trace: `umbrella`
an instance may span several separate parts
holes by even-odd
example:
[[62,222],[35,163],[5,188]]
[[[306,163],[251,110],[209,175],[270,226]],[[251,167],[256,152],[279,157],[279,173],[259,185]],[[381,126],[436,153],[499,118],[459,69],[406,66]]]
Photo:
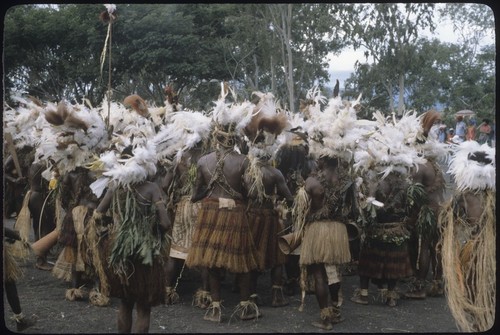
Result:
[[466,116],[471,116],[475,115],[475,112],[474,112],[470,110],[462,110],[460,111],[459,111],[454,115],[458,116],[460,115],[465,117]]

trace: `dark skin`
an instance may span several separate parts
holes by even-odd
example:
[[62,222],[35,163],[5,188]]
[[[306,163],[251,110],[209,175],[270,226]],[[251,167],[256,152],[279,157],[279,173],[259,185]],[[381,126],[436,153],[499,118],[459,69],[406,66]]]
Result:
[[[176,165],[173,170],[168,171],[161,181],[161,188],[167,193],[174,180],[174,177],[177,175],[179,179],[179,185],[185,185],[187,174],[192,163],[196,163],[201,153],[201,149],[192,149],[192,150],[184,152],[180,160]],[[169,257],[166,263],[166,287],[173,287],[182,267],[184,260],[179,258]],[[202,275],[202,290],[209,291],[208,276],[207,269],[201,269]]]
[[196,202],[206,197],[209,198],[226,198],[238,200],[243,200],[247,192],[244,188],[242,179],[245,171],[249,164],[246,156],[240,154],[235,151],[230,151],[224,160],[223,174],[231,188],[237,193],[233,195],[216,183],[213,184],[213,188],[207,193],[207,189],[209,182],[215,170],[217,162],[216,153],[214,152],[208,154],[201,157],[198,162],[197,177],[193,194],[191,201]]
[[[74,206],[85,206],[90,209],[94,209],[97,207],[98,201],[97,197],[89,190],[88,192],[78,192],[81,186],[82,188],[82,181],[88,185],[92,182],[91,177],[89,172],[85,170],[81,170],[77,171],[72,171],[66,174],[62,179],[62,183],[64,187],[70,189],[73,196],[77,193],[83,195]],[[72,274],[71,288],[77,288],[81,286],[82,272],[76,270],[75,264],[73,264],[71,270]],[[73,209],[72,208],[66,209],[70,211]]]
[[[42,177],[42,173],[45,169],[44,165],[40,163],[35,163],[30,166],[28,174],[30,189],[31,192],[28,205],[32,218],[33,228],[36,241],[48,234],[55,229],[56,225],[55,210],[54,206],[47,202],[44,208],[44,203],[48,194],[45,186],[49,183]],[[38,256],[36,264],[39,269],[46,270],[50,270],[50,267],[46,260],[46,255]]]
[[[17,315],[21,314],[22,310],[17,288],[16,282],[13,280],[6,279],[4,275],[4,288],[6,296],[8,303],[11,308],[13,313]],[[11,229],[7,227],[4,227],[4,236],[5,240],[4,243],[12,243],[16,241],[22,241],[18,231]],[[19,331],[23,330],[33,325],[34,321],[25,317],[18,323],[17,330]]]
[[[407,187],[406,182],[397,174],[393,173],[384,179],[370,185],[369,194],[383,203],[390,203],[392,199],[392,193],[395,184],[402,185],[405,189]],[[379,223],[383,223],[395,221],[399,219],[399,214],[394,213],[392,209],[387,210],[383,207],[377,211],[377,220]],[[397,284],[397,279],[380,279],[382,280],[373,279],[374,283],[376,283],[379,289],[383,287],[384,284],[387,284],[387,289],[393,292]],[[368,289],[370,278],[365,276],[360,276],[360,289]],[[398,205],[393,206],[399,209],[404,208],[404,204],[401,203]]]
[[[134,306],[136,307],[137,315],[134,332],[139,333],[146,333],[149,331],[151,311],[151,307],[149,304],[136,302],[132,297],[126,297],[121,299],[117,319],[118,333],[130,333],[132,330],[132,315]],[[156,183],[145,181],[133,186],[137,192],[141,196],[141,202],[138,202],[138,206],[142,206],[144,211],[152,203],[156,204],[156,208],[160,230],[164,235],[171,227],[171,222],[162,195],[162,191]],[[95,210],[100,213],[105,213],[110,206],[113,198],[113,190],[109,188],[105,195]],[[142,201],[147,201],[147,204],[141,204]]]
[[[5,158],[4,163],[5,193],[10,195],[4,199],[4,217],[10,217],[15,211],[18,215],[22,207],[23,199],[28,183],[29,168],[34,158],[34,149],[28,145],[20,149],[16,149],[16,153],[21,171],[18,171],[14,162],[13,156],[9,155]],[[8,153],[7,149],[4,146],[4,152]]]
[[[20,302],[17,290],[16,281],[6,280],[4,283],[7,300],[14,314],[20,314],[22,311]],[[3,243],[8,242],[13,243],[13,242],[22,240],[18,231],[11,229],[7,227],[4,227],[4,237],[8,240]]]
[[[437,245],[438,238],[430,236],[422,236],[418,266],[414,268],[416,279],[425,280],[431,264],[433,264],[433,279],[438,280],[442,279],[442,270],[441,257]],[[418,169],[412,173],[412,178],[413,182],[422,184],[427,193],[429,206],[431,210],[435,213],[436,217],[439,215],[440,205],[443,201],[443,188],[434,189],[435,184],[439,181],[437,173],[433,167],[431,162],[428,161],[426,164],[420,165]],[[410,247],[410,256],[413,264],[416,266],[418,249],[418,236],[412,236]]]
[[[195,202],[207,198],[227,198],[237,200],[243,200],[247,192],[244,187],[243,177],[249,163],[245,155],[240,154],[232,150],[227,150],[223,158],[224,166],[222,170],[223,175],[230,186],[235,192],[234,194],[223,188],[217,183],[213,183],[210,190],[208,189],[210,181],[216,169],[217,161],[216,151],[203,156],[198,160],[197,167],[197,175],[193,195],[190,201]],[[209,283],[212,301],[217,302],[221,302],[221,281],[224,275],[224,268],[209,268]],[[250,273],[239,273],[237,279],[239,284],[241,301],[245,301],[249,299],[251,278]]]
[[[282,199],[286,200],[288,207],[292,206],[294,198],[287,186],[286,181],[281,171],[268,164],[266,164],[261,166],[262,178],[262,183],[263,183],[266,195],[270,196],[275,193]],[[282,266],[278,265],[271,269],[271,278],[273,285],[282,286]],[[252,284],[251,291],[255,293],[259,273],[256,271],[252,271]],[[253,192],[248,195],[250,199],[256,199],[258,195]]]
[[[320,309],[328,308],[328,303],[330,291],[329,285],[324,263],[318,263],[316,264],[307,265],[307,271],[314,276],[315,282],[315,293]],[[325,202],[325,186],[314,176],[309,176],[305,182],[305,189],[311,200],[310,211],[312,213],[322,208]],[[330,181],[333,185],[338,181],[337,167],[331,165],[320,159],[318,162],[318,169],[325,179]],[[338,296],[338,291],[341,285],[332,286],[333,294]]]
[[[288,187],[294,195],[297,191],[298,187],[297,183],[297,179],[303,179],[305,180],[312,171],[316,170],[317,166],[316,162],[308,156],[308,147],[305,145],[300,145],[294,146],[286,145],[281,147],[276,156],[277,162],[277,167],[284,175]],[[288,295],[293,296],[298,283],[298,278],[300,277],[299,256],[297,255],[291,254],[287,256],[285,267],[288,280],[285,286],[285,290]],[[291,154],[283,154],[283,150],[291,150]],[[291,222],[284,222],[288,228],[291,226]]]

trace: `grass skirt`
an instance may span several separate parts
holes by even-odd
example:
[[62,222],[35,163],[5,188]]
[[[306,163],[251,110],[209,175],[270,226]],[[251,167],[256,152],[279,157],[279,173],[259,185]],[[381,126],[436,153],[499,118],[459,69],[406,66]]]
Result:
[[4,281],[16,282],[20,278],[22,277],[23,273],[16,260],[13,254],[14,243],[9,243],[4,240],[3,244],[4,264]]
[[187,267],[193,267],[224,268],[229,271],[235,273],[245,273],[257,268],[256,252],[251,232],[245,211],[247,205],[237,201],[234,208],[219,208],[219,199],[204,199],[198,214],[197,222],[190,251],[186,261]]
[[128,274],[127,278],[120,277],[114,271],[112,266],[108,263],[118,231],[115,229],[115,225],[111,224],[105,229],[93,220],[92,221],[85,233],[85,250],[86,260],[91,263],[93,270],[99,278],[101,287],[100,290],[103,295],[113,297],[130,299],[140,303],[148,304],[154,306],[165,303],[165,281],[166,279],[163,259],[166,259],[167,255],[155,256],[152,266],[142,264],[140,261],[133,261],[128,264],[131,270]]
[[[413,272],[410,260],[407,240],[400,242],[402,240],[405,239],[408,233],[406,230],[398,228],[398,224],[384,224],[388,227],[387,231],[391,238],[395,239],[399,238],[399,234],[402,234],[401,240],[398,243],[388,242],[378,239],[373,239],[368,235],[361,248],[358,266],[358,275],[379,279],[400,279],[412,276]],[[379,229],[376,234],[381,235],[381,231]]]
[[170,257],[182,259],[186,260],[191,245],[192,237],[197,218],[198,211],[201,206],[200,202],[192,203],[189,196],[183,196],[176,206],[175,217],[173,225]]
[[155,306],[165,303],[165,296],[166,292],[165,283],[166,279],[163,261],[156,257],[152,266],[142,264],[141,262],[133,262],[130,266],[133,270],[128,278],[126,283],[114,273],[111,267],[107,268],[108,277],[108,281],[110,285],[110,296],[114,297],[131,299],[139,303]]
[[454,198],[445,204],[439,218],[442,230],[442,236],[440,242],[442,246],[443,266],[443,277],[445,281],[445,292],[450,310],[460,330],[464,332],[483,332],[494,328],[496,311],[496,197],[496,191],[488,190],[477,194],[481,199],[482,213],[475,223],[464,220],[467,214],[457,215],[457,205]]
[[250,227],[251,227],[253,237],[257,253],[258,271],[264,271],[279,265],[285,264],[286,260],[286,255],[282,253],[278,245],[278,234],[283,229],[279,221],[279,215],[277,211],[273,209],[263,208],[250,208],[247,212]]
[[334,264],[338,265],[347,263],[351,261],[351,257],[347,229],[344,223],[333,221],[317,221],[307,224],[302,241],[299,265],[306,265],[322,263],[329,264]]
[[71,269],[74,264],[76,271],[83,272],[87,269],[85,269],[84,257],[82,247],[82,242],[85,230],[85,227],[91,216],[86,214],[90,211],[86,206],[76,206],[71,212],[66,214],[63,225],[63,227],[66,226],[65,232],[72,231],[71,235],[75,238],[67,239],[62,240],[69,243],[65,245],[58,258],[52,270],[52,274],[57,278],[68,282],[72,279]]

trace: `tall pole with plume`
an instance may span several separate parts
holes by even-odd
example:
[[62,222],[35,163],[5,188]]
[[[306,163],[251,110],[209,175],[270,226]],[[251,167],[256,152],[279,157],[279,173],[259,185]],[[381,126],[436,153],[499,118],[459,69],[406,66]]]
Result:
[[112,4],[105,4],[106,10],[101,13],[100,16],[101,21],[108,24],[108,29],[103,50],[101,54],[101,70],[100,68],[101,78],[102,78],[103,67],[106,56],[106,50],[108,53],[108,86],[107,91],[108,115],[106,121],[106,128],[109,130],[110,111],[111,99],[112,89],[111,91],[112,61],[111,53],[112,45],[112,23],[117,19],[116,12],[116,5]]

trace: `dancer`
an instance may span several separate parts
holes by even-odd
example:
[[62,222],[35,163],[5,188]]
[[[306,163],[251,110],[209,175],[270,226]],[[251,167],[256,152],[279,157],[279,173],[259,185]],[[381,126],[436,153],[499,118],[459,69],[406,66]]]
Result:
[[[309,273],[314,279],[315,294],[320,308],[320,322],[312,322],[313,326],[326,330],[331,330],[334,324],[343,321],[338,304],[341,278],[338,265],[345,264],[351,261],[349,242],[346,225],[352,203],[344,202],[344,192],[353,184],[338,158],[323,156],[318,159],[318,169],[306,179],[304,189],[297,194],[294,211],[298,213],[297,221],[301,228],[297,231],[303,232],[299,264],[302,268],[302,289],[305,290],[305,282]],[[329,267],[330,277],[332,277],[332,287],[329,286],[329,279],[326,266]],[[303,208],[301,212],[295,208]]]
[[439,221],[441,228],[441,237],[443,268],[445,283],[445,291],[449,307],[458,326],[463,332],[482,332],[490,330],[494,326],[496,311],[496,255],[495,251],[496,239],[496,225],[495,149],[485,144],[480,145],[474,141],[467,141],[457,147],[451,160],[449,170],[453,177],[456,184],[456,190],[451,199],[445,203],[439,217]]
[[[145,138],[140,144],[136,144],[130,155],[122,155],[122,159],[135,166],[134,170],[127,169],[119,164],[113,167],[109,174],[116,176],[109,186],[105,195],[94,212],[95,229],[108,240],[100,245],[100,252],[107,261],[103,264],[95,264],[101,285],[109,286],[110,296],[121,298],[117,321],[119,333],[130,333],[132,329],[132,313],[135,305],[137,316],[134,332],[145,333],[149,332],[151,308],[165,302],[165,291],[164,260],[169,249],[169,242],[165,235],[171,224],[160,187],[155,183],[146,181],[147,176],[153,175],[156,171],[156,156],[153,144],[145,143]],[[106,216],[110,216],[115,219],[112,223],[106,222]],[[111,216],[106,214],[109,208]],[[106,271],[99,271],[103,266]]]
[[37,322],[23,314],[17,288],[16,281],[23,275],[12,253],[12,245],[17,241],[21,241],[21,237],[17,231],[4,226],[4,242],[3,246],[4,262],[4,287],[7,300],[11,309],[14,314],[12,318],[16,323],[16,329],[18,332],[23,331],[32,326]]

